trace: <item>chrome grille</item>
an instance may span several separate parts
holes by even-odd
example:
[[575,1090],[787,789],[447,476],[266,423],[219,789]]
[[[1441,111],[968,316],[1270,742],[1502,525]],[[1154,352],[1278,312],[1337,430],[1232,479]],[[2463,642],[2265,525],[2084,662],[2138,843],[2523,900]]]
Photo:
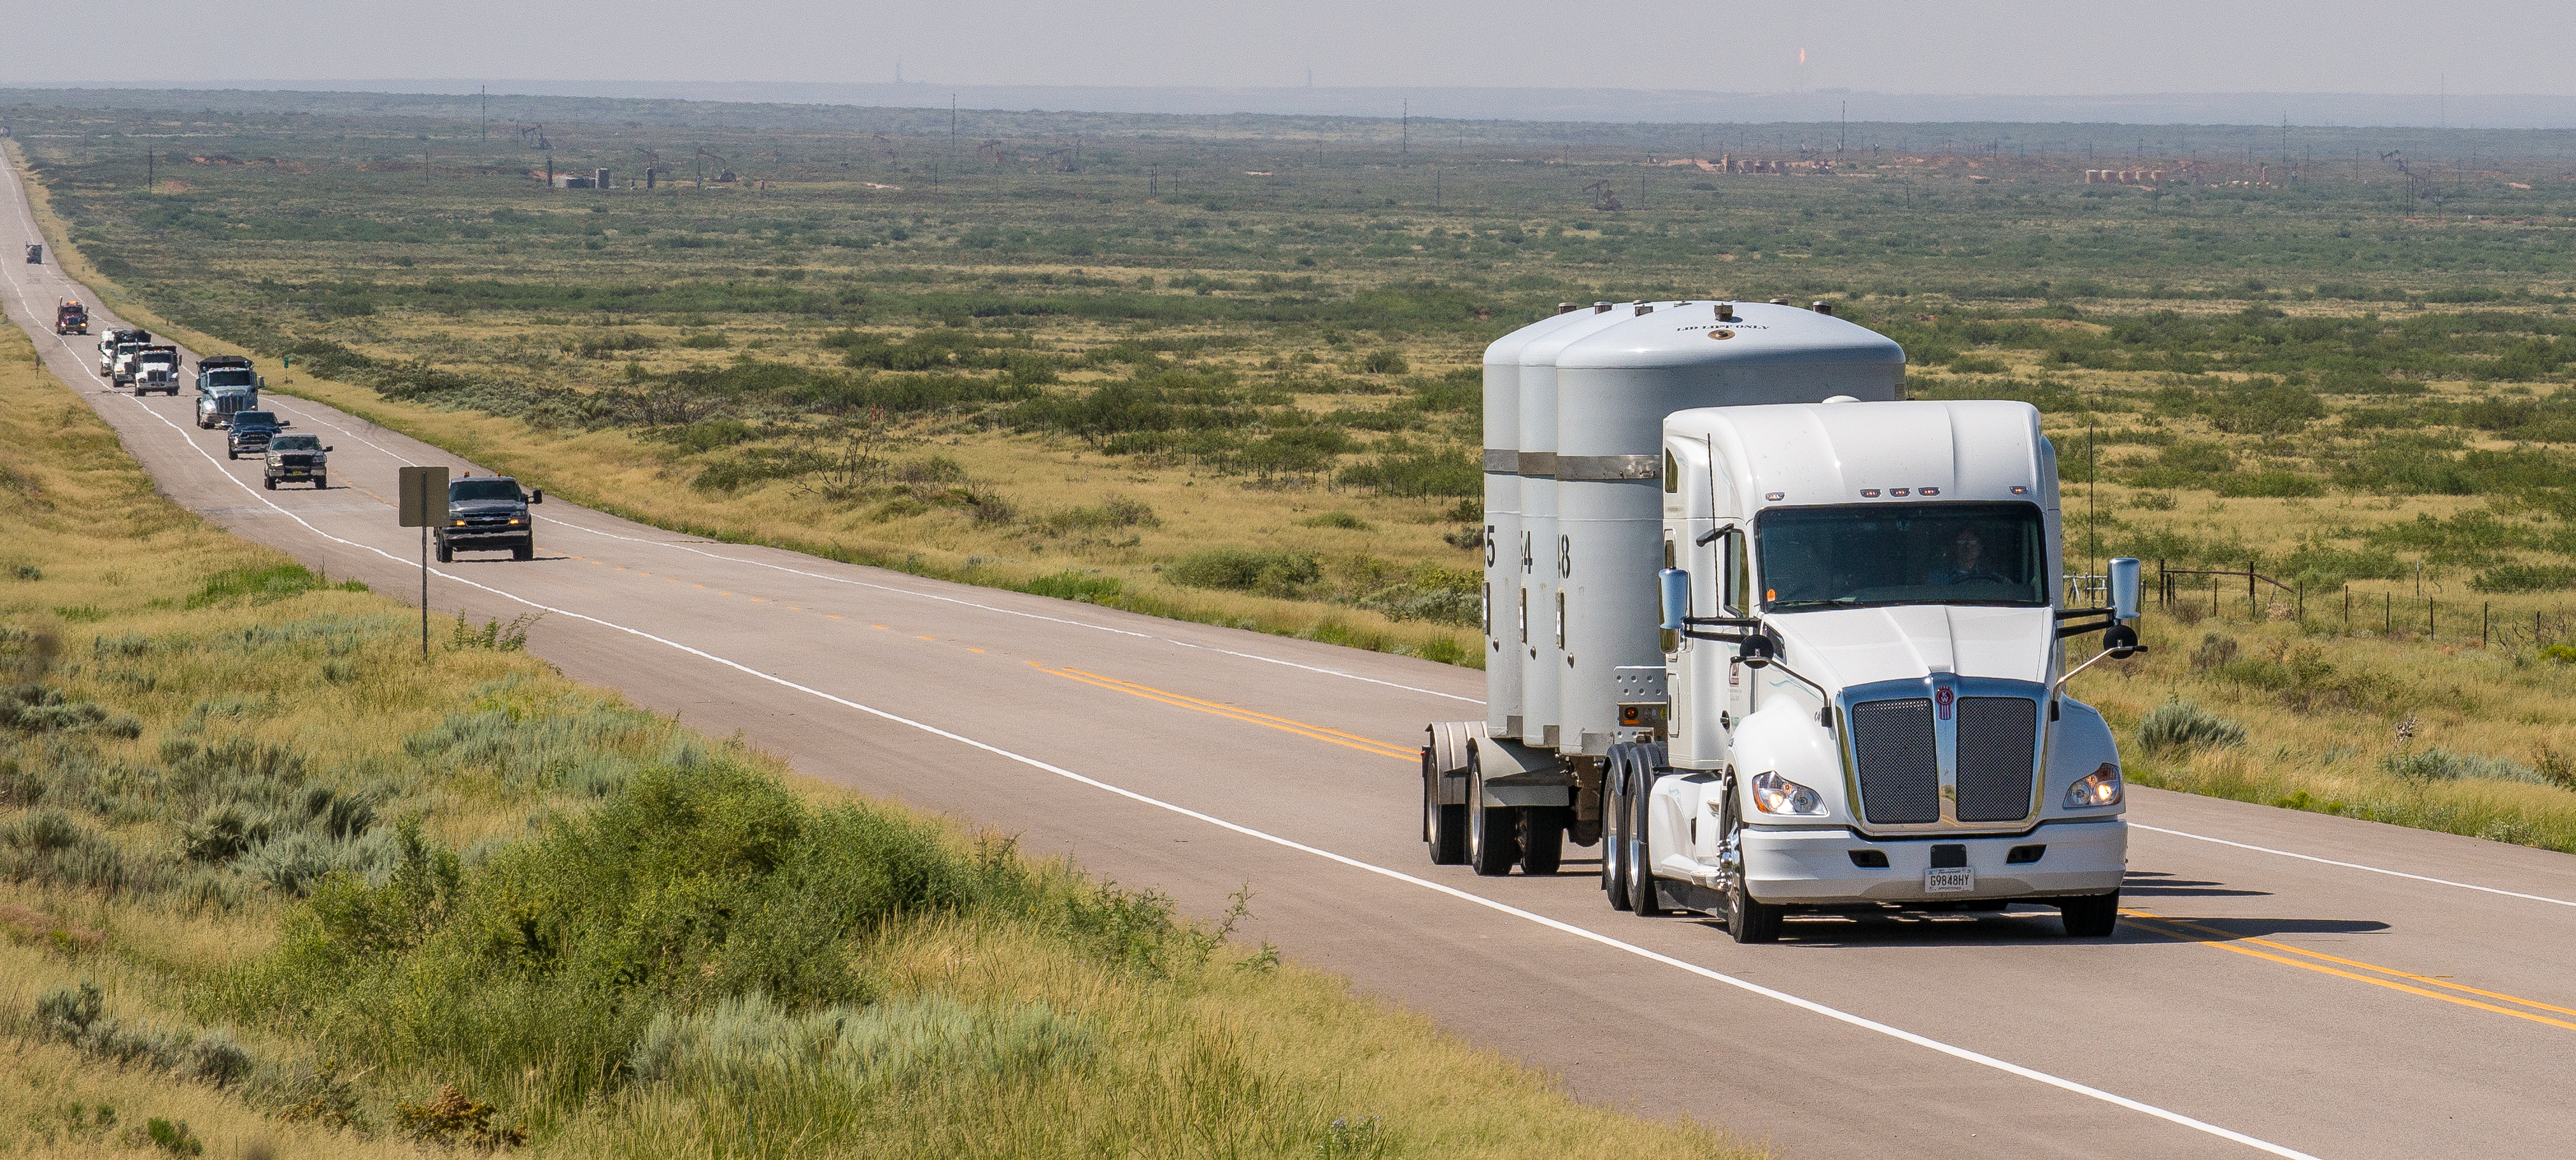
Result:
[[2030,814],[2036,754],[2037,702],[2024,697],[1963,697],[1957,703],[1955,816],[1962,822],[2001,822],[2021,820]]
[[1936,741],[1930,698],[1902,698],[1865,702],[1851,706],[1849,713],[1855,760],[1866,820],[1874,824],[1915,824],[1939,821],[1939,778]]

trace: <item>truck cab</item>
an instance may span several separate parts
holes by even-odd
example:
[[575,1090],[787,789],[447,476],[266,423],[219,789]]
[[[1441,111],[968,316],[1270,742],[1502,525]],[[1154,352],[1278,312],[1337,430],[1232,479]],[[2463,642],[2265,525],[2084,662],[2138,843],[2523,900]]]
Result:
[[138,347],[151,341],[148,332],[137,329],[113,329],[96,345],[100,353],[99,374],[104,375],[113,374],[122,349],[130,344]]
[[436,556],[441,563],[452,562],[455,551],[509,550],[516,561],[527,561],[533,558],[533,519],[530,506],[542,503],[544,491],[523,492],[515,479],[505,476],[464,477],[449,482],[447,519],[435,526]]
[[58,335],[81,334],[86,335],[89,331],[88,315],[85,306],[76,300],[65,300],[58,302],[55,330]]
[[1788,912],[1889,907],[1998,910],[2015,901],[2057,907],[2070,935],[2110,934],[2126,865],[2120,753],[2100,713],[2063,693],[2067,639],[2098,629],[2121,656],[2134,641],[2112,610],[2061,608],[2061,529],[2055,457],[2033,408],[2021,402],[1833,401],[1809,404],[1695,409],[1665,420],[1663,619],[1668,712],[1661,767],[1631,784],[1620,834],[1627,872],[1684,907],[1720,912],[1747,942],[1768,939]]
[[229,424],[235,412],[258,409],[258,392],[265,382],[255,371],[250,359],[240,356],[212,356],[200,360],[196,380],[197,391],[196,422],[201,429],[223,428]]
[[156,391],[175,396],[179,388],[180,354],[176,345],[145,345],[136,355],[130,372],[125,381],[131,385],[138,397]]

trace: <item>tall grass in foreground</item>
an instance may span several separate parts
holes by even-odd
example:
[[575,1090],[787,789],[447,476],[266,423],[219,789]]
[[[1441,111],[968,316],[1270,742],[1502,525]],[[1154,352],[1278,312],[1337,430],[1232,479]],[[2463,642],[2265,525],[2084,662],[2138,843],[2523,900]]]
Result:
[[704,738],[564,678],[488,633],[458,632],[424,665],[395,606],[210,528],[161,499],[97,417],[39,371],[23,338],[0,335],[0,679],[12,707],[0,721],[0,1155],[81,1157],[199,1145],[211,1156],[433,1156],[478,1140],[559,1156],[1730,1156],[1747,1154],[1697,1125],[1653,1123],[1573,1103],[1546,1076],[1460,1044],[1427,1024],[1175,914],[1166,898],[1111,886],[894,808],[791,787],[773,759]]

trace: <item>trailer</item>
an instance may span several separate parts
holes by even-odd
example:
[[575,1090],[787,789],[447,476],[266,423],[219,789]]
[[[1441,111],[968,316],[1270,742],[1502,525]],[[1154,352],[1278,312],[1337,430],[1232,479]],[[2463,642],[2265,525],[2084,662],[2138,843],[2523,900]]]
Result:
[[1490,345],[1485,362],[1487,718],[1430,724],[1422,751],[1423,836],[1434,864],[1467,864],[1480,875],[1555,873],[1566,843],[1603,846],[1601,884],[1613,907],[1645,915],[1690,909],[1722,917],[1738,941],[1769,942],[1792,913],[2052,905],[2072,935],[2110,934],[2126,859],[2119,753],[2099,713],[2064,695],[2068,639],[2101,632],[2102,657],[2135,652],[2136,561],[2112,563],[2113,608],[2064,608],[2056,457],[2026,403],[1908,401],[1899,346],[1816,306],[1673,300],[1569,306]]

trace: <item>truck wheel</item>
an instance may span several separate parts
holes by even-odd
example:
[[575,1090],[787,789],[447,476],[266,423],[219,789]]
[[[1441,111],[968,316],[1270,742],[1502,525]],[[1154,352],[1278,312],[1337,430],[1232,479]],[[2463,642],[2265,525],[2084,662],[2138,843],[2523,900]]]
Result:
[[1602,862],[1602,886],[1614,910],[1629,909],[1626,856],[1627,852],[1625,803],[1627,799],[1625,788],[1631,762],[1624,746],[1613,750],[1605,773],[1603,811],[1604,828]]
[[1464,807],[1469,822],[1468,845],[1469,863],[1476,874],[1483,876],[1505,876],[1519,859],[1516,838],[1517,812],[1512,806],[1488,807],[1483,804],[1484,789],[1480,765],[1475,755],[1470,752],[1468,801]]
[[436,547],[435,552],[437,561],[441,563],[453,563],[453,550],[451,546],[441,541]]
[[2056,900],[2065,934],[2070,937],[2085,938],[2099,938],[2111,936],[2115,932],[2118,916],[2119,895],[2115,890],[2112,894],[2063,898]]
[[514,561],[526,562],[533,559],[533,544],[516,545],[512,549],[512,557]]
[[1567,807],[1542,806],[1519,809],[1518,830],[1522,869],[1525,875],[1554,875],[1562,863],[1563,844],[1570,811]]
[[1655,891],[1649,817],[1649,800],[1654,778],[1653,770],[1631,763],[1628,785],[1626,818],[1628,834],[1627,850],[1628,910],[1641,917],[1654,917],[1667,913]]
[[1438,800],[1438,775],[1433,769],[1431,752],[1426,747],[1422,759],[1424,821],[1423,834],[1431,862],[1436,865],[1457,865],[1467,862],[1467,805],[1442,805]]
[[328,489],[327,477],[318,475],[313,478],[313,487],[315,491]]
[[1728,830],[1725,845],[1733,851],[1733,872],[1725,893],[1726,913],[1724,917],[1733,941],[1746,944],[1776,942],[1779,936],[1783,912],[1780,906],[1762,903],[1750,897],[1740,845],[1742,826],[1733,789],[1730,788],[1724,802]]
[[276,491],[277,479],[271,475],[270,477],[264,477],[264,486],[267,490]]

